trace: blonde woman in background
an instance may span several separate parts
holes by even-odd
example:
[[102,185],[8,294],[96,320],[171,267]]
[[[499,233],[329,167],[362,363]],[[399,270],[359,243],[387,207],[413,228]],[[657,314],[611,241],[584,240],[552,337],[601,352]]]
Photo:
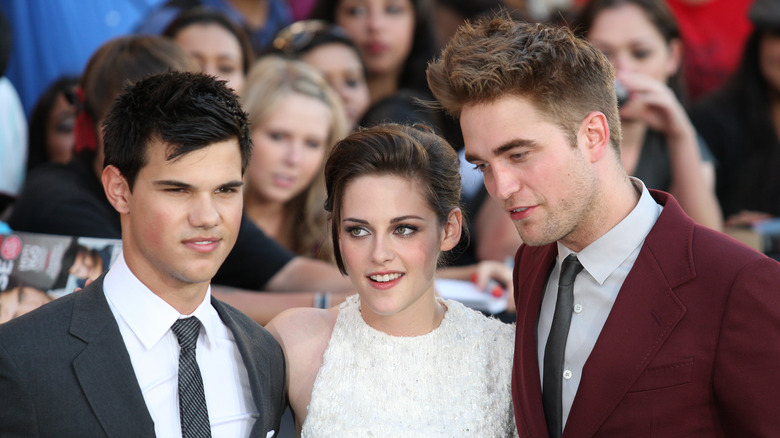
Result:
[[331,146],[346,135],[348,129],[341,100],[317,70],[302,62],[268,56],[257,62],[248,74],[242,104],[249,115],[254,145],[253,155],[248,169],[245,193],[245,212],[257,226],[287,248],[300,255],[328,259],[331,251],[321,251],[326,231],[326,216],[322,207],[324,199],[323,163]]

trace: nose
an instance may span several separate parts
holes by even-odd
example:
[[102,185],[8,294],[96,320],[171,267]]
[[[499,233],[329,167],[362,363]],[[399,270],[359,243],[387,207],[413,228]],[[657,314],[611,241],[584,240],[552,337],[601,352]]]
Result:
[[368,27],[373,30],[380,28],[383,24],[385,20],[384,16],[383,11],[373,8],[368,11]]
[[624,53],[617,53],[611,57],[611,59],[613,66],[617,72],[630,72],[634,70],[633,62],[631,58],[628,54]]
[[499,165],[495,165],[488,174],[485,175],[485,184],[488,191],[491,196],[498,201],[502,202],[512,197],[512,195],[519,191],[521,186],[519,179],[516,175],[503,167]]
[[189,216],[189,221],[192,226],[198,228],[211,228],[221,224],[221,216],[217,205],[210,193],[203,193],[193,199]]
[[201,67],[202,73],[209,75],[214,76],[220,77],[221,74],[218,69],[216,65],[210,62],[204,61],[201,62]]
[[299,163],[301,159],[302,153],[304,146],[301,141],[291,141],[286,147],[284,158],[287,164],[293,166]]
[[378,265],[381,265],[393,259],[393,253],[389,240],[381,236],[377,236],[373,241],[373,247],[370,256],[372,262]]

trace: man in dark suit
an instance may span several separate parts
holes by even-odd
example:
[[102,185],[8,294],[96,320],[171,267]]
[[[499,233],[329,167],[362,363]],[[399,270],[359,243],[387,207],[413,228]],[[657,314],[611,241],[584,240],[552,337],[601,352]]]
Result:
[[[440,104],[461,121],[467,159],[483,171],[487,192],[505,208],[524,242],[516,254],[514,278],[518,322],[513,377],[513,392],[518,430],[521,437],[678,437],[777,436],[780,419],[772,402],[780,392],[780,379],[776,371],[780,358],[780,264],[726,236],[693,223],[669,194],[647,189],[641,181],[627,175],[620,162],[621,132],[614,88],[614,72],[605,56],[586,42],[575,38],[568,29],[521,23],[498,17],[462,27],[428,70],[429,84]],[[653,117],[665,116],[652,101],[643,100]],[[640,92],[630,99],[645,99]]]
[[[211,297],[210,281],[236,241],[242,213],[242,177],[252,149],[246,117],[232,91],[209,76],[191,73],[165,73],[136,82],[115,102],[105,122],[105,167],[101,179],[108,199],[121,216],[123,253],[108,272],[84,290],[71,294],[0,326],[0,436],[103,437],[191,436],[184,432],[199,417],[206,433],[228,437],[270,437],[277,433],[284,407],[285,364],[281,348],[264,329],[237,310]],[[186,345],[175,327],[182,322],[194,323],[192,344]],[[181,390],[186,375],[198,375],[192,389]],[[189,414],[186,406],[199,405],[201,415]],[[185,365],[186,348],[197,358]]]

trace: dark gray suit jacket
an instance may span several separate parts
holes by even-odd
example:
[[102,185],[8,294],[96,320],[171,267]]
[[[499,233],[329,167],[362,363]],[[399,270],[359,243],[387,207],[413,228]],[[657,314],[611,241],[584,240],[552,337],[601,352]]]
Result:
[[[0,437],[154,437],[154,424],[146,406],[120,332],[102,290],[103,276],[84,290],[62,297],[32,312],[0,325]],[[212,298],[212,303],[223,321],[232,331],[248,373],[253,398],[259,414],[250,436],[264,438],[271,429],[278,435],[280,420],[286,406],[285,389],[285,365],[282,349],[267,331],[238,310]]]

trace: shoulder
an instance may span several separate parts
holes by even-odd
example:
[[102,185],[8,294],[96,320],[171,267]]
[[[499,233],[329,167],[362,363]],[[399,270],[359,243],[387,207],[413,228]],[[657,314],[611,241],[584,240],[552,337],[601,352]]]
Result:
[[505,323],[493,317],[488,316],[480,312],[465,306],[461,303],[453,300],[444,300],[449,311],[453,312],[454,321],[457,325],[458,329],[463,331],[463,335],[471,338],[475,338],[478,343],[485,343],[489,348],[500,349],[504,349],[514,344],[515,325]]
[[694,277],[711,281],[717,280],[721,287],[736,281],[740,277],[744,278],[746,272],[755,272],[757,276],[754,280],[772,278],[777,278],[780,264],[765,255],[725,234],[694,223],[681,209],[676,201],[668,194],[654,192],[664,208],[654,227],[648,235],[643,248],[651,252],[655,260],[669,276],[679,279]]
[[285,310],[272,319],[266,326],[267,330],[273,335],[282,346],[285,351],[298,349],[307,350],[323,343],[327,344],[338,316],[338,307],[327,309],[305,308],[296,308]]
[[72,293],[48,303],[43,306],[0,325],[0,348],[4,348],[11,354],[20,356],[25,355],[34,356],[40,354],[45,356],[52,352],[47,345],[58,344],[63,337],[67,336],[70,328],[75,298],[79,295]]

